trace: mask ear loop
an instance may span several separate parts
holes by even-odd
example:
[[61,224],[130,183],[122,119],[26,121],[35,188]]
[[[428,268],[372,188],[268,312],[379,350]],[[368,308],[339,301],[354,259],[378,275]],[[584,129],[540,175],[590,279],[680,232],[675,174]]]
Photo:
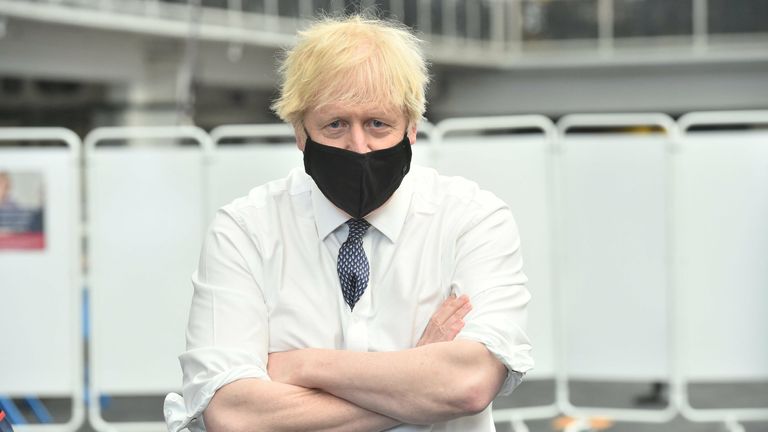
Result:
[[409,136],[408,138],[408,133],[410,125],[410,120],[406,126],[404,134],[404,140],[408,139],[408,144],[414,144],[410,142]]

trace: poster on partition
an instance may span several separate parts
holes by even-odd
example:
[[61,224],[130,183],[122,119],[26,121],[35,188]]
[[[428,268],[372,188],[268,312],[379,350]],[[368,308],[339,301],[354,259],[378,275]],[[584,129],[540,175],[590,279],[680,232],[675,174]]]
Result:
[[41,250],[45,248],[44,214],[44,179],[42,173],[30,171],[8,171],[0,169],[0,252],[10,250]]

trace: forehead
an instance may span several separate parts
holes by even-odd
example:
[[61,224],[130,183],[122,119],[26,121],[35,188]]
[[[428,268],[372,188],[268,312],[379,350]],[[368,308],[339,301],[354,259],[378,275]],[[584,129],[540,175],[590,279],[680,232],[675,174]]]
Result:
[[394,120],[404,120],[406,116],[403,110],[397,108],[391,104],[369,103],[353,103],[349,101],[335,101],[318,105],[307,112],[307,117],[320,120],[335,118],[384,118]]

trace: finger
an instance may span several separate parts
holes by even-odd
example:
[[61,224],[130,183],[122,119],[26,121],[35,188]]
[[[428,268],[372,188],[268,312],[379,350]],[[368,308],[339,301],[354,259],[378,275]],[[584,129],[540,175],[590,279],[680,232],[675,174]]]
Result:
[[447,321],[462,305],[465,300],[462,300],[452,295],[447,298],[433,315],[432,319],[436,324],[441,325]]
[[450,307],[445,309],[443,312],[445,314],[438,317],[440,319],[439,323],[443,325],[448,323],[453,320],[462,318],[469,312],[466,308],[471,306],[469,299],[466,295],[462,295],[453,302]]
[[447,340],[452,340],[459,331],[463,328],[464,324],[463,318],[468,314],[471,309],[471,305],[468,301],[452,315],[442,326],[444,330],[444,334],[450,338]]
[[465,325],[465,321],[463,320],[458,320],[453,324],[452,328],[457,334]]
[[452,320],[460,320],[464,318],[472,309],[472,305],[468,300],[467,302],[463,304],[460,308],[458,308],[450,318]]
[[463,320],[459,320],[452,323],[446,330],[447,330],[445,334],[446,338],[445,341],[452,341],[458,334],[463,328],[465,324]]

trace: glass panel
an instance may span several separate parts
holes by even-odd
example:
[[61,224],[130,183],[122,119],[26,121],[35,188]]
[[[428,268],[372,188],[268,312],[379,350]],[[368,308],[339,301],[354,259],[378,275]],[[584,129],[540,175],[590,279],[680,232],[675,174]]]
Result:
[[223,9],[227,8],[227,0],[202,0],[200,4],[204,7],[206,7]]
[[418,29],[418,0],[403,0],[404,10],[404,17],[402,17],[402,21],[408,26],[415,29]]
[[476,6],[469,0],[460,2],[455,1],[443,6],[446,7],[452,7],[454,10],[454,15],[456,20],[455,24],[456,38],[463,38],[472,37],[468,35],[467,22],[469,13],[474,13],[471,9]]
[[315,15],[327,14],[331,14],[332,8],[331,0],[313,0],[313,9]]
[[[491,29],[490,17],[491,9],[488,0],[469,0],[464,3],[464,7],[459,6],[457,10],[457,36],[475,40],[489,40]],[[476,19],[476,23],[472,22]]]
[[597,12],[597,0],[526,0],[523,4],[523,37],[525,41],[563,39],[593,39],[598,37]]
[[709,33],[741,33],[768,32],[768,1],[762,0],[708,0],[708,29]]
[[242,7],[244,12],[255,13],[261,14],[264,13],[264,0],[242,0]]
[[484,0],[479,2],[480,12],[480,32],[479,37],[483,40],[490,40],[492,36],[491,35],[491,15],[493,12],[490,2]]
[[294,0],[288,1],[283,0],[278,2],[278,15],[286,17],[299,17],[299,7],[298,2]]
[[627,37],[637,37],[675,35],[690,35],[693,31],[692,17],[693,13],[693,0],[614,0],[614,34],[616,38]]
[[487,0],[469,0],[465,2],[459,2],[456,12],[456,32],[459,37],[463,37],[474,40],[486,40],[490,39],[490,20],[489,16],[490,11],[490,7]]
[[[364,4],[368,5],[365,10],[370,10],[374,15],[383,19],[391,19],[391,8],[389,0],[370,0]],[[400,19],[400,17],[397,18]]]
[[443,1],[433,0],[431,3],[431,34],[442,34],[443,32]]
[[351,13],[356,13],[360,12],[363,8],[362,1],[360,0],[346,0],[344,1],[344,5],[345,9],[344,12],[348,14]]

